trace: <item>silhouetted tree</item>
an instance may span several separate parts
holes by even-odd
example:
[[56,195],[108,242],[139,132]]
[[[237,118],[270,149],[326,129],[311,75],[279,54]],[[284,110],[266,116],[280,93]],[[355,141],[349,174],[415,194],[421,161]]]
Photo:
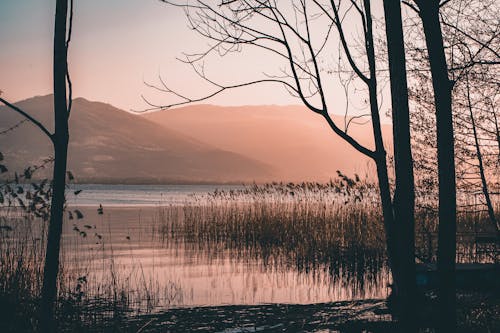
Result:
[[455,270],[456,250],[456,187],[455,174],[453,125],[452,110],[452,91],[453,83],[449,80],[441,27],[439,18],[440,0],[433,0],[427,1],[415,0],[423,26],[431,71],[436,111],[437,145],[439,192],[438,262],[439,292],[442,329],[453,331],[456,320]]
[[[160,78],[161,86],[149,85],[157,90],[173,94],[183,100],[169,105],[156,105],[145,99],[150,106],[149,110],[167,109],[171,107],[204,100],[227,90],[260,83],[280,83],[293,95],[297,97],[312,111],[323,117],[333,131],[358,151],[373,160],[376,165],[389,260],[393,274],[395,297],[414,295],[414,285],[413,196],[413,179],[411,167],[411,152],[409,139],[408,111],[406,93],[406,80],[404,73],[404,48],[398,51],[403,53],[402,61],[392,59],[394,78],[393,87],[398,95],[393,102],[394,110],[398,113],[396,129],[397,141],[397,184],[396,209],[391,197],[386,156],[380,123],[376,64],[371,7],[371,1],[345,1],[346,7],[331,1],[324,3],[318,0],[281,2],[268,1],[223,1],[217,4],[208,4],[201,1],[176,3],[169,1],[162,1],[184,9],[191,28],[214,43],[206,52],[187,56],[186,60],[201,78],[211,83],[217,88],[215,92],[199,98],[191,98],[173,91]],[[339,73],[347,72],[351,75],[348,80],[360,81],[367,88],[369,100],[368,104],[376,150],[370,150],[348,134],[348,126],[355,117],[346,122],[344,129],[340,128],[330,116],[330,106],[328,102],[328,94],[324,87],[326,77],[336,72],[329,68],[323,68],[322,55],[329,46],[332,29],[336,29],[339,37],[339,58],[345,58],[350,68],[345,70],[339,66]],[[213,51],[222,54],[239,50],[246,45],[257,47],[283,59],[287,65],[281,76],[268,76],[264,79],[229,85],[223,85],[215,82],[206,76],[203,69],[196,66]],[[360,47],[350,46],[343,22],[353,12],[362,24],[362,41]],[[401,35],[390,39],[395,48],[401,48]],[[399,19],[395,17],[394,27],[401,29],[400,12]],[[406,100],[406,107],[398,104],[401,100]]]
[[[491,98],[495,98],[495,86],[498,90],[498,76],[494,67],[499,65],[498,46],[499,35],[498,28],[498,5],[493,1],[404,1],[407,5],[413,9],[419,18],[406,26],[412,35],[408,39],[412,68],[410,72],[416,80],[411,97],[417,108],[413,119],[417,133],[415,139],[418,149],[417,168],[420,173],[419,182],[425,194],[431,193],[439,186],[439,208],[438,263],[441,283],[440,296],[442,315],[443,330],[453,330],[455,307],[454,274],[456,245],[455,228],[457,205],[456,191],[466,194],[481,185],[485,199],[485,205],[491,207],[485,169],[484,156],[475,138],[480,128],[483,135],[482,149],[491,152],[491,148],[486,149],[486,140],[494,141],[495,135],[494,122],[495,112]],[[462,208],[466,210],[477,208],[471,206],[468,198]],[[422,39],[420,39],[420,23],[423,23]],[[437,165],[432,150],[437,150]],[[474,78],[474,84],[469,84],[469,78]],[[488,208],[490,215],[494,217],[492,209]],[[454,176],[449,175],[451,171],[455,172]],[[431,71],[427,71],[429,62]],[[470,88],[475,92],[469,93]],[[476,106],[471,110],[470,105]]]
[[[494,0],[449,2],[447,6],[441,7],[440,14],[449,76],[453,84],[453,93],[452,97],[455,138],[455,154],[457,189],[459,193],[472,195],[482,191],[480,187],[480,173],[473,136],[472,124],[467,99],[467,87],[469,88],[476,126],[480,140],[486,175],[491,174],[497,165],[499,150],[496,122],[498,111],[498,70],[500,66],[498,47],[500,35],[494,22],[498,20],[500,8]],[[418,179],[428,184],[426,191],[430,192],[435,187],[431,178],[437,178],[435,158],[433,151],[436,147],[432,145],[436,133],[435,124],[434,105],[432,101],[432,87],[428,84],[431,79],[427,70],[428,63],[424,38],[416,18],[411,18],[406,23],[411,35],[407,38],[410,61],[410,76],[413,81],[411,99],[416,108],[413,117],[415,137],[414,142],[417,146],[419,175]],[[461,194],[457,199],[458,208],[465,209],[469,202],[461,202],[465,196]],[[494,183],[494,177],[490,177],[489,183]]]
[[384,0],[384,8],[386,27],[387,49],[391,89],[394,150],[395,182],[394,205],[394,212],[397,223],[397,238],[401,255],[400,272],[401,276],[400,280],[403,285],[400,291],[402,304],[403,322],[409,324],[408,330],[413,325],[414,307],[416,299],[415,262],[415,218],[414,214],[415,196],[412,153],[410,135],[410,118],[404,42],[400,0]]
[[[441,19],[445,42],[448,46],[447,56],[449,64],[449,75],[454,82],[453,91],[453,103],[455,123],[456,156],[457,172],[457,191],[465,193],[470,193],[476,195],[482,193],[483,200],[479,200],[486,208],[492,225],[498,233],[498,224],[490,194],[490,186],[495,186],[495,171],[499,166],[500,147],[498,141],[498,95],[500,88],[498,80],[500,65],[500,32],[498,28],[500,9],[498,2],[488,0],[479,1],[469,1],[463,6],[446,6],[441,8]],[[475,209],[481,209],[481,207],[471,207]]]
[[[468,74],[466,74],[466,104],[469,111],[470,123],[470,127],[472,131],[473,143],[473,147],[474,147],[478,164],[477,166],[480,179],[481,188],[485,201],[489,218],[496,230],[497,238],[500,230],[499,223],[496,218],[493,205],[490,194],[485,168],[485,163],[479,136],[479,130],[474,113],[474,107],[472,103],[471,88]],[[492,114],[496,127],[498,126],[495,110],[494,109]]]
[[[48,232],[43,281],[41,296],[39,327],[41,332],[55,332],[54,319],[54,310],[57,293],[57,279],[59,268],[60,240],[61,238],[65,197],[67,154],[69,136],[68,123],[71,106],[71,83],[68,72],[67,52],[71,34],[72,8],[72,0],[56,0],[53,64],[54,113],[55,129],[53,134],[48,131],[45,126],[26,112],[2,98],[0,101],[13,110],[24,116],[50,138],[54,148],[54,160],[49,227]],[[69,85],[69,103],[67,97],[67,85]],[[70,18],[68,23],[68,13],[71,13]]]
[[[67,163],[67,155],[69,136],[68,121],[71,108],[71,95],[67,100],[67,83],[70,83],[68,72],[67,54],[70,36],[72,15],[70,15],[70,28],[68,34],[68,0],[57,0],[56,5],[54,41],[53,75],[55,130],[52,138],[54,149],[53,194],[51,205],[51,216],[49,224],[42,291],[41,310],[41,327],[43,331],[55,331],[54,322],[54,307],[57,295],[57,279],[59,268],[60,242],[62,229],[65,194]],[[72,0],[71,0],[70,10],[72,14]]]

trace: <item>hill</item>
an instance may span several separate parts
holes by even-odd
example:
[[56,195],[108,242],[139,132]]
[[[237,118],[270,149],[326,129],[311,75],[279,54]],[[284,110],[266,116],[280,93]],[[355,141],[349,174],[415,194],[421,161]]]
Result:
[[[70,123],[69,168],[81,182],[147,183],[211,183],[265,181],[276,178],[276,171],[269,165],[254,159],[207,144],[174,129],[164,127],[143,117],[120,110],[110,105],[78,98],[74,100]],[[42,159],[52,154],[52,148],[48,138],[30,123],[25,122],[16,129],[0,136],[0,150],[5,156],[5,163],[11,170],[22,171],[25,166],[38,164]],[[52,131],[53,127],[53,95],[33,97],[15,104],[37,118]],[[0,110],[0,128],[6,129],[22,120],[21,116],[2,106]],[[48,176],[51,168],[43,172]]]
[[[201,141],[218,147],[225,150],[233,151],[274,166],[279,172],[280,180],[309,181],[323,181],[333,178],[337,169],[349,175],[355,173],[373,176],[374,168],[370,160],[358,152],[336,135],[331,130],[323,117],[312,112],[301,106],[253,106],[227,107],[208,105],[194,105],[169,110],[147,113],[143,117],[161,125],[166,129],[174,129]],[[373,148],[373,144],[371,123],[363,125],[352,124],[348,133],[364,145]],[[385,138],[390,138],[391,127],[385,124],[383,130]],[[339,126],[343,128],[344,118],[340,116],[332,117]]]

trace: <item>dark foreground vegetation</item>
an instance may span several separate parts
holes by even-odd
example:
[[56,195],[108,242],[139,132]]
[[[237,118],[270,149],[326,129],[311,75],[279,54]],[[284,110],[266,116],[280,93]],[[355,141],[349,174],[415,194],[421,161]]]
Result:
[[[163,206],[157,208],[153,233],[159,242],[180,247],[201,249],[204,256],[216,258],[229,253],[246,258],[258,258],[263,266],[272,268],[289,267],[311,275],[322,269],[360,292],[370,284],[387,283],[377,279],[387,267],[382,225],[374,187],[357,179],[344,178],[327,184],[273,184],[249,187],[242,191],[216,192],[206,197],[196,198],[182,206]],[[365,329],[370,332],[397,332],[397,321],[391,313],[397,312],[390,300],[364,300],[305,305],[241,305],[187,308],[171,308],[161,302],[162,286],[145,280],[141,291],[119,278],[111,258],[106,260],[109,270],[108,278],[99,280],[90,278],[91,267],[71,267],[63,248],[61,259],[62,268],[58,278],[57,323],[59,331],[161,332],[212,331],[232,332],[259,331],[313,331],[324,330],[355,332]],[[16,208],[3,207],[0,226],[0,332],[28,332],[36,330],[41,291],[46,224],[34,215]],[[499,330],[499,289],[461,290],[458,295],[458,332],[494,332]],[[458,222],[459,238],[457,255],[460,262],[497,262],[497,248],[478,243],[474,236],[489,231],[486,213],[463,212]],[[436,214],[428,205],[417,211],[417,262],[436,262]],[[418,301],[418,323],[425,332],[435,326],[436,301],[435,290],[425,290]]]
[[[289,8],[278,6],[277,1],[224,1],[213,3],[162,0],[167,4],[184,9],[190,28],[214,43],[200,53],[186,54],[185,63],[189,64],[200,78],[214,87],[214,91],[195,98],[174,91],[160,78],[162,86],[147,85],[177,98],[177,102],[157,104],[143,98],[151,110],[159,110],[205,100],[227,90],[263,83],[278,84],[324,120],[333,133],[376,164],[377,189],[355,191],[357,182],[342,176],[340,183],[325,185],[279,185],[253,189],[253,193],[233,193],[182,209],[170,208],[158,213],[164,220],[159,230],[167,242],[182,240],[182,245],[197,247],[212,255],[229,248],[246,257],[260,257],[264,265],[286,265],[308,273],[325,268],[337,278],[343,278],[342,271],[353,272],[354,288],[364,289],[366,278],[388,265],[392,274],[392,292],[387,305],[404,328],[434,326],[432,314],[439,313],[440,332],[476,329],[468,315],[457,322],[457,305],[471,313],[465,304],[457,302],[458,262],[497,263],[498,223],[489,182],[490,170],[495,183],[498,166],[499,129],[497,111],[498,82],[497,77],[498,54],[497,7],[494,1],[473,1],[468,5],[452,5],[449,0],[403,1],[413,13],[404,22],[400,1],[384,0],[386,47],[378,45],[380,25],[372,13],[370,1],[291,3]],[[118,280],[111,255],[110,278],[89,281],[85,272],[67,266],[61,249],[69,135],[69,117],[72,104],[72,84],[68,70],[67,58],[72,29],[73,1],[56,0],[53,56],[54,118],[53,133],[28,113],[0,97],[0,101],[39,128],[53,144],[54,164],[50,200],[47,232],[29,233],[23,230],[13,237],[19,222],[28,227],[37,223],[27,205],[23,206],[24,213],[13,217],[6,213],[2,226],[1,281],[3,325],[9,330],[20,331],[36,326],[43,332],[97,328],[101,330],[125,328],[132,315],[123,315],[129,308],[138,313],[145,299],[147,312],[154,308],[154,293],[144,282],[144,290],[132,290]],[[205,74],[204,63],[213,53],[222,56],[250,45],[285,60],[278,72],[250,79],[238,74],[239,82],[222,86]],[[389,168],[380,119],[382,76],[378,71],[388,67],[393,125],[393,165]],[[439,306],[428,308],[424,296],[417,291],[415,256],[423,263],[437,263]],[[338,81],[345,91],[346,107],[343,127],[332,119],[331,114],[339,111],[337,102],[331,104],[326,82],[332,80],[332,74],[338,74]],[[473,203],[462,213],[458,204],[461,186],[473,187],[479,184],[488,214],[486,218]],[[370,117],[374,147],[365,146],[348,133],[349,123],[366,115]],[[428,186],[438,197],[420,196],[418,183],[426,178],[414,177],[414,170],[430,174]],[[364,106],[348,117],[352,96],[364,101]],[[345,22],[353,22],[362,33],[352,41]],[[338,36],[338,52],[329,51],[331,33]],[[252,330],[281,330],[279,324],[266,325]],[[133,329],[142,332],[152,327],[151,320]],[[484,309],[478,312],[498,318],[494,300],[492,313]],[[102,318],[112,318],[117,325],[97,324]],[[203,324],[200,328],[210,330],[227,328]],[[425,142],[414,159],[413,146]],[[333,197],[318,195],[318,191],[334,191]],[[250,195],[251,201],[239,202],[239,195]],[[392,330],[392,322],[384,324],[384,331]],[[417,127],[417,136],[410,136],[411,127]],[[76,227],[75,231],[85,238],[86,232]],[[415,114],[429,124],[413,120]],[[485,228],[487,218],[495,230]],[[483,329],[490,331],[499,328],[491,325]],[[365,197],[377,193],[379,200]],[[419,89],[408,88],[408,80]],[[484,317],[480,325],[492,323]],[[462,128],[464,114],[470,115]],[[410,101],[417,111],[410,113]],[[0,174],[8,170],[0,165]],[[439,245],[436,253],[436,230]],[[293,330],[305,328],[291,325]]]

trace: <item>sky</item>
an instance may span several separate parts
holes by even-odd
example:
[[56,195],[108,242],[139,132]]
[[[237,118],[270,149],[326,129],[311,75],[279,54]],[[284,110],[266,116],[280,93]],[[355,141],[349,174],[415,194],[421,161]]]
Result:
[[[148,106],[140,95],[157,104],[168,104],[179,100],[147,87],[144,82],[157,83],[160,74],[170,87],[183,94],[196,98],[214,91],[214,87],[206,84],[195,74],[190,66],[182,63],[176,58],[183,58],[183,54],[201,52],[209,46],[208,41],[189,28],[183,11],[155,0],[83,0],[75,2],[72,40],[69,51],[69,68],[73,84],[73,96],[109,103],[125,110],[145,110]],[[0,5],[0,88],[3,97],[11,101],[17,101],[37,95],[44,95],[52,92],[52,46],[55,0],[1,0]],[[265,73],[277,75],[285,64],[280,60],[256,49],[247,49],[243,52],[221,58],[211,56],[204,65],[208,75],[223,84],[233,84],[259,78]],[[205,102],[222,105],[302,104],[299,100],[291,96],[282,86],[274,84],[264,84],[254,87],[228,91]],[[345,95],[337,82],[325,88],[333,104],[332,113],[342,114],[345,110]],[[365,108],[363,97],[358,104],[351,102],[350,106],[356,113]],[[360,32],[352,28],[354,34]]]
[[[160,95],[144,85],[144,80],[155,84],[159,73],[175,89],[195,97],[203,95],[212,88],[201,83],[190,67],[176,60],[183,57],[183,52],[198,52],[208,45],[206,41],[189,29],[183,11],[164,4],[156,0],[84,0],[75,2],[73,33],[69,54],[69,65],[74,88],[74,95],[109,103],[126,110],[147,108],[141,97],[141,93],[158,103],[175,101],[164,94]],[[13,101],[50,93],[52,89],[52,53],[53,17],[55,9],[55,0],[1,0],[0,5],[0,73],[0,87],[4,97]],[[232,105],[255,104],[297,104],[298,102],[279,87],[262,86],[257,88],[236,90],[211,100],[210,104]],[[252,70],[238,61],[234,62],[239,75],[252,75],[252,71],[261,72],[259,63],[265,61],[256,57]],[[235,70],[220,70],[215,63],[212,69],[221,81],[233,82]]]

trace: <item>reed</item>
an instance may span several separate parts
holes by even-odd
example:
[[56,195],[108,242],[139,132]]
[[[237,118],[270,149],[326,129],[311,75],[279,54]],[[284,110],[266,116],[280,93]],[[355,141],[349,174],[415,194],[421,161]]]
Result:
[[[216,191],[205,196],[198,196],[181,206],[159,206],[155,212],[153,227],[146,235],[131,235],[136,238],[146,237],[165,246],[189,249],[209,260],[236,256],[253,264],[257,262],[265,269],[293,269],[306,274],[314,274],[320,270],[325,271],[354,289],[362,291],[367,283],[380,284],[379,275],[388,274],[387,269],[383,227],[376,186],[358,178],[351,179],[345,176],[325,184],[313,183],[277,183],[249,186],[240,190]],[[99,235],[99,241],[94,252],[88,250],[86,236],[78,229],[61,254],[57,314],[62,331],[85,331],[90,328],[97,330],[116,326],[117,330],[137,314],[150,313],[176,302],[183,293],[173,284],[161,284],[157,277],[144,274],[141,264],[137,263],[126,272],[116,264],[112,242],[106,242],[106,235]],[[31,331],[35,329],[45,244],[46,224],[32,213],[12,207],[3,207],[0,218],[0,331]],[[498,260],[481,254],[478,245],[470,235],[489,231],[487,213],[480,210],[465,209],[459,216],[458,227],[459,232],[458,257],[461,262]],[[437,209],[431,200],[418,203],[416,218],[416,238],[417,258],[426,261],[436,261]],[[95,260],[101,254],[102,260]]]
[[[73,241],[69,247],[62,247],[60,271],[58,277],[58,294],[56,316],[60,331],[86,331],[91,327],[97,331],[101,328],[121,325],[136,313],[149,313],[172,294],[178,291],[171,285],[161,286],[155,277],[142,275],[140,267],[131,267],[128,272],[123,272],[115,266],[113,257],[103,258],[101,263],[95,258],[96,252],[88,252],[84,242]],[[0,217],[0,332],[34,332],[37,327],[37,319],[43,273],[44,254],[46,243],[44,222],[20,209],[12,207],[3,207]],[[99,253],[104,254],[112,245],[101,241]]]
[[[351,277],[362,282],[367,271],[378,272],[385,264],[385,246],[383,224],[376,186],[358,178],[351,179],[345,177],[325,184],[313,183],[276,183],[250,186],[241,190],[217,191],[195,199],[188,205],[159,207],[156,216],[159,234],[165,243],[172,243],[176,246],[191,245],[214,259],[228,253],[245,258],[259,258],[263,264],[282,265],[308,271],[321,267],[329,269],[336,277],[341,272],[358,272]],[[481,253],[475,238],[478,234],[492,232],[486,211],[465,209],[471,205],[464,201],[457,223],[458,243],[457,258],[459,262],[489,262],[497,260]],[[416,259],[425,262],[435,262],[437,249],[437,209],[436,202],[423,198],[417,203],[416,218]]]

